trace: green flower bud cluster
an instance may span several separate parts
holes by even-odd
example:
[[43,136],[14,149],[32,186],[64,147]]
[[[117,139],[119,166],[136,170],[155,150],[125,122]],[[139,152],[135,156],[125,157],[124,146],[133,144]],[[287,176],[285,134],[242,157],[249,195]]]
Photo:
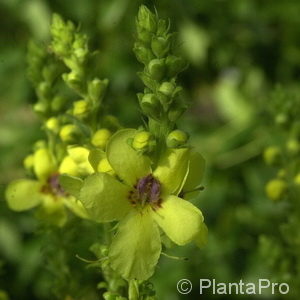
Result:
[[87,38],[85,35],[81,34],[75,26],[71,21],[64,21],[60,15],[54,14],[52,20],[51,29],[51,38],[52,36],[51,47],[52,51],[61,59],[70,70],[70,72],[63,74],[63,78],[68,85],[72,88],[81,92],[87,87],[82,86],[83,80],[85,76],[85,70],[84,66],[86,65],[89,54],[90,55],[88,47]]
[[54,91],[57,85],[57,78],[61,75],[63,71],[63,67],[60,62],[56,61],[54,57],[48,53],[45,48],[32,41],[28,44],[28,76],[32,83],[35,89],[37,96],[38,100],[34,107],[35,112],[44,117],[48,117],[59,113],[64,110],[67,103],[67,99],[56,94]]
[[[270,105],[269,110],[272,116],[274,116],[275,123],[281,127],[289,131],[293,130],[292,128],[296,125],[294,124],[299,122],[300,104],[299,89],[295,88],[283,89],[282,87],[278,86],[273,93],[270,100]],[[300,134],[299,123],[297,127],[298,134]]]
[[174,123],[187,107],[180,96],[182,88],[176,84],[176,80],[178,73],[182,71],[187,65],[182,58],[175,55],[174,51],[176,44],[175,34],[169,33],[169,24],[167,21],[160,19],[147,8],[141,5],[136,21],[137,37],[134,47],[134,51],[138,61],[144,64],[144,69],[139,75],[146,87],[144,93],[138,94],[139,103],[144,114],[149,117],[157,121],[166,118]]

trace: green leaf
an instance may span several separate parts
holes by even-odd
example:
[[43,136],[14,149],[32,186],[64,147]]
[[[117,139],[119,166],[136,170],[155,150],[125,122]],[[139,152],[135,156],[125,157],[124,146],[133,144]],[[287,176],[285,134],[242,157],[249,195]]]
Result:
[[80,190],[83,184],[83,180],[77,177],[68,175],[67,174],[63,174],[59,176],[59,182],[61,186],[62,186],[64,190],[73,196],[78,199],[79,197]]
[[36,206],[42,202],[43,196],[40,191],[42,187],[41,183],[37,181],[26,179],[21,179],[13,181],[9,184],[6,190],[5,194],[9,208],[16,211],[21,211],[30,209]]
[[117,233],[112,242],[109,252],[110,263],[112,268],[119,273],[126,279],[128,280],[132,279],[145,280],[152,276],[161,252],[161,245],[160,234],[157,226],[150,215],[149,211],[145,211],[141,212],[133,209],[126,217],[125,219],[121,221]]

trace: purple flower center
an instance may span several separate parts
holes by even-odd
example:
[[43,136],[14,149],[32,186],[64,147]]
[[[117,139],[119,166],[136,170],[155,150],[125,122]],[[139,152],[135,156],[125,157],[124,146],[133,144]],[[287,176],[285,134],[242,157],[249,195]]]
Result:
[[131,203],[135,205],[139,203],[143,205],[147,203],[158,206],[160,205],[161,200],[160,196],[161,192],[161,186],[160,182],[156,179],[154,178],[152,174],[150,174],[138,180],[137,184],[134,186],[136,190],[130,191],[129,195],[129,199]]
[[47,181],[47,184],[42,187],[42,192],[43,192],[47,194],[51,194],[55,196],[66,196],[67,194],[62,187],[59,182],[59,175],[60,174],[56,173],[50,176]]

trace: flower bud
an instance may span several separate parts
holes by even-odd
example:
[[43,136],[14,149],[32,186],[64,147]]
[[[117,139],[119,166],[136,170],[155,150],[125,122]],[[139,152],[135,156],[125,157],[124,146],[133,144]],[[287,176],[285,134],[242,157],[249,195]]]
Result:
[[39,96],[47,98],[50,97],[51,93],[51,86],[48,82],[44,82],[44,81],[40,83],[37,88],[37,92]]
[[138,61],[146,65],[154,58],[154,56],[151,51],[147,48],[143,46],[139,45],[136,44],[133,49],[134,52]]
[[35,142],[33,146],[33,149],[36,150],[43,148],[46,148],[47,146],[46,142],[44,141],[46,140],[39,140]]
[[288,140],[286,147],[288,151],[291,155],[297,155],[300,151],[300,144],[298,140],[296,139],[292,139]]
[[82,90],[81,79],[82,81],[82,79],[79,73],[73,71],[69,73],[64,73],[62,76],[63,79],[72,89],[77,90]]
[[294,181],[295,184],[300,186],[300,173],[299,173],[295,176]]
[[278,170],[277,175],[278,178],[282,178],[282,179],[286,178],[287,174],[286,169],[282,168]]
[[176,87],[174,83],[170,82],[163,82],[160,86],[158,91],[162,93],[164,95],[168,97],[171,97],[173,93],[174,92]]
[[88,115],[90,111],[90,106],[91,106],[89,102],[85,100],[78,100],[73,103],[73,115],[81,119],[88,116]]
[[281,152],[279,147],[274,146],[270,146],[264,150],[263,157],[266,164],[274,166],[277,165],[279,165],[281,161]]
[[107,79],[101,80],[97,78],[94,79],[88,83],[88,93],[90,98],[95,102],[99,101],[103,97],[108,85],[108,81]]
[[138,40],[139,40],[146,44],[150,44],[150,43],[152,39],[153,34],[150,32],[142,28],[137,28],[137,32]]
[[169,55],[166,59],[166,63],[168,72],[168,76],[173,77],[177,75],[179,73],[184,70],[186,66],[186,62],[180,57],[175,56],[173,55]]
[[142,5],[139,10],[137,18],[137,25],[145,30],[153,33],[155,32],[157,28],[156,19],[155,15],[149,10],[146,6]]
[[80,132],[78,128],[73,124],[67,124],[62,127],[59,133],[59,135],[62,141],[66,143],[73,143],[77,141],[80,136]]
[[69,147],[67,150],[67,151],[69,155],[73,160],[77,166],[78,170],[78,173],[82,176],[83,176],[94,173],[94,171],[88,160],[89,154],[89,149],[82,147]]
[[105,148],[108,141],[111,135],[111,133],[108,129],[104,128],[96,131],[94,135],[92,137],[92,141],[91,141],[94,146],[104,149]]
[[150,94],[141,95],[139,96],[140,104],[142,111],[147,115],[155,119],[157,119],[160,112],[160,104],[158,99],[154,94],[148,93]]
[[41,114],[43,115],[47,113],[49,109],[49,105],[48,103],[43,101],[42,103],[41,101],[34,104],[33,109],[37,114]]
[[79,176],[78,168],[76,163],[74,161],[70,156],[66,156],[62,161],[59,167],[59,173],[62,174],[66,174],[74,176]]
[[278,125],[283,126],[285,126],[288,120],[288,116],[284,113],[281,113],[277,115],[275,119],[275,121]]
[[156,37],[156,36],[152,38],[151,44],[151,48],[156,57],[161,58],[165,56],[168,52],[170,48],[170,43],[169,38],[161,37]]
[[54,161],[50,152],[47,148],[40,148],[34,152],[34,162],[33,169],[34,167],[34,172],[38,178],[43,180],[47,179],[50,174],[55,171],[56,167]]
[[274,179],[270,181],[269,181],[266,186],[266,193],[269,199],[276,201],[282,199],[285,194],[286,194],[288,187],[287,183],[284,180],[280,179]]
[[168,147],[171,148],[176,148],[185,145],[187,142],[189,137],[188,136],[184,131],[179,130],[175,130],[171,132],[170,132],[167,138],[167,142],[166,142]]
[[57,112],[63,109],[68,100],[66,100],[68,99],[60,96],[56,96],[56,98],[55,96],[51,103],[51,110],[55,112]]
[[165,64],[164,59],[152,59],[148,65],[149,74],[150,74],[152,78],[158,81],[159,81],[164,77],[165,71]]
[[110,164],[108,160],[106,159],[108,158],[104,158],[102,159],[101,159],[98,165],[97,170],[99,172],[107,173],[111,175],[113,175],[115,173]]
[[139,131],[135,136],[132,143],[132,147],[136,150],[143,150],[147,148],[148,148],[150,140],[151,140],[151,136],[150,132],[144,131]]
[[46,128],[50,131],[54,133],[58,133],[60,128],[60,124],[59,120],[55,117],[52,117],[47,120],[45,126],[46,124]]
[[34,164],[34,156],[35,155],[31,154],[27,156],[26,156],[23,161],[23,166],[24,164],[25,169],[30,170],[33,168]]

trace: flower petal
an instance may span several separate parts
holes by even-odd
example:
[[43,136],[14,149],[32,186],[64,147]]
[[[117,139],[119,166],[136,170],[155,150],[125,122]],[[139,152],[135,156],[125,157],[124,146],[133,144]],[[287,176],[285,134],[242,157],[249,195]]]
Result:
[[59,182],[63,189],[70,194],[75,197],[78,198],[80,194],[80,190],[83,184],[83,180],[82,179],[78,177],[72,176],[65,174],[63,174],[59,176]]
[[8,204],[11,209],[15,211],[21,211],[30,209],[36,206],[42,202],[44,196],[40,192],[42,185],[40,182],[34,180],[24,179],[19,179],[21,180],[16,180],[10,183],[7,188],[5,194]]
[[121,274],[124,278],[128,280],[132,279],[145,280],[152,276],[160,255],[161,249],[161,245],[160,234],[157,226],[153,220],[150,213],[147,211],[140,212],[136,210],[132,210],[124,220],[119,225],[118,231],[112,242],[109,252],[111,267],[116,271]]
[[153,173],[154,177],[158,179],[162,185],[162,191],[164,195],[174,194],[178,194],[180,191],[187,175],[189,164],[190,151],[186,148],[182,148],[180,149],[168,149],[159,162],[157,167]]
[[132,129],[125,129],[121,130],[114,134],[108,143],[107,148],[107,158],[110,164],[118,176],[123,180],[130,185],[134,185],[138,179],[147,175],[151,173],[150,163],[150,159],[143,155],[138,153],[132,148],[127,143],[128,139],[132,138],[136,135],[136,130]]
[[191,155],[190,159],[189,170],[187,177],[187,178],[183,187],[183,194],[185,195],[184,199],[189,199],[197,197],[200,192],[200,191],[193,192],[189,193],[188,192],[193,190],[199,186],[203,178],[205,169],[205,161],[201,154],[197,152],[193,152]]
[[175,196],[169,196],[168,198],[164,199],[162,203],[160,208],[153,212],[153,216],[155,220],[158,224],[164,231],[169,237],[172,241],[179,245],[183,245],[193,240],[201,231],[203,221],[203,217],[201,211],[189,202]]
[[205,223],[203,221],[200,233],[198,234],[197,235],[194,240],[196,244],[199,248],[203,248],[207,243],[208,235],[208,229]]
[[80,218],[89,219],[90,217],[88,213],[81,202],[75,198],[71,196],[67,197],[65,197],[64,196],[63,201],[66,207],[68,207],[70,211],[71,211]]
[[103,222],[108,222],[120,219],[127,214],[132,207],[127,199],[127,196],[129,192],[129,188],[115,179],[111,176],[107,174],[103,173],[96,173],[86,178],[80,191],[79,199],[83,204],[86,209],[91,216],[98,221]]

